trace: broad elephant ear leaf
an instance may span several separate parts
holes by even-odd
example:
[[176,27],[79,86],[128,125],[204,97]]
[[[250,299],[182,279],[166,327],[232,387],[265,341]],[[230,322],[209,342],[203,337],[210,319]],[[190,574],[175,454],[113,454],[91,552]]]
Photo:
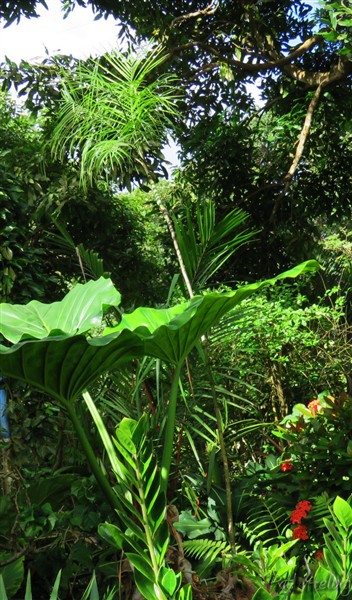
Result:
[[73,400],[102,375],[108,371],[112,372],[117,370],[133,359],[144,355],[143,345],[137,336],[129,332],[123,332],[115,336],[104,338],[100,337],[88,339],[84,335],[61,336],[51,337],[40,340],[26,340],[8,348],[0,345],[0,371],[2,375],[15,378],[30,384],[62,402]]
[[177,364],[184,360],[200,338],[228,312],[246,298],[266,286],[275,284],[279,280],[287,278],[294,278],[305,273],[318,270],[319,266],[315,260],[309,260],[273,278],[241,287],[234,291],[226,293],[211,293],[201,296],[197,296],[187,302],[168,309],[137,308],[133,313],[123,315],[122,319],[118,326],[106,329],[104,334],[113,334],[127,329],[136,333],[144,342],[145,354],[156,357],[171,363]]
[[4,338],[13,343],[26,339],[43,339],[51,335],[64,334],[79,334],[84,333],[95,327],[100,325],[104,310],[109,306],[119,306],[121,298],[119,292],[115,289],[110,279],[101,278],[96,281],[90,281],[85,284],[77,284],[61,301],[50,304],[46,304],[36,301],[32,301],[25,305],[0,304],[0,332]]
[[[11,315],[11,326],[0,320],[0,333],[10,341],[23,340],[11,347],[0,346],[0,373],[29,383],[62,401],[74,400],[83,390],[105,372],[116,370],[134,358],[147,355],[159,358],[174,364],[180,364],[202,336],[225,314],[247,297],[263,287],[287,277],[294,277],[318,269],[317,261],[308,261],[274,278],[245,286],[228,293],[212,293],[196,297],[186,303],[167,309],[140,308],[128,315],[124,315],[119,325],[105,330],[103,336],[87,338],[79,332],[89,330],[100,322],[104,307],[121,298],[108,280],[100,280],[76,287],[76,295],[71,292],[61,302],[50,305],[31,304],[24,307],[12,307],[16,310],[11,314],[11,305],[6,305],[8,312],[1,315]],[[34,315],[35,323],[32,329],[28,314]],[[31,313],[22,310],[31,306]],[[58,330],[67,332],[57,336]],[[96,293],[97,298],[90,297]]]

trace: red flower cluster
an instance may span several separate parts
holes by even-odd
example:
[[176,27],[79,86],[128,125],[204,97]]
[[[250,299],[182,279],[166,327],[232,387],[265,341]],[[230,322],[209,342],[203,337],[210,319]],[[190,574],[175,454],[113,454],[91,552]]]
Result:
[[306,540],[309,538],[307,531],[307,527],[304,525],[300,525],[294,529],[292,535],[293,539],[297,539]]
[[300,524],[302,520],[302,518],[306,518],[308,513],[311,509],[312,505],[308,500],[304,500],[297,503],[295,510],[293,510],[290,516],[290,519],[293,524],[295,523]]
[[296,504],[295,509],[291,512],[290,519],[293,524],[298,524],[298,527],[294,528],[292,535],[294,539],[300,539],[305,540],[309,538],[307,531],[307,527],[301,524],[303,518],[307,517],[308,513],[312,508],[312,504],[307,500],[302,500]]
[[323,551],[319,550],[315,553],[314,557],[316,560],[323,559],[324,557]]
[[281,464],[281,471],[283,472],[287,472],[292,470],[293,469],[293,465],[291,459],[285,459]]
[[308,403],[307,407],[311,412],[314,417],[318,411],[322,410],[322,407],[319,399],[314,399]]

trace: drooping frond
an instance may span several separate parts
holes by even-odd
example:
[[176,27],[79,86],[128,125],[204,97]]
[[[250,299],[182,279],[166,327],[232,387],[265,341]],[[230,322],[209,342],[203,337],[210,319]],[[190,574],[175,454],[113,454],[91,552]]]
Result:
[[163,61],[160,50],[152,52],[148,55],[137,56],[114,53],[101,59],[88,63],[81,63],[77,71],[62,74],[63,91],[61,104],[51,142],[53,156],[61,160],[68,158],[80,161],[81,185],[91,184],[95,177],[101,175],[124,181],[124,171],[131,172],[150,177],[151,160],[157,157],[165,137],[165,129],[170,126],[172,117],[178,114],[175,103],[178,93],[175,89],[175,75],[162,74],[156,78],[153,72]]

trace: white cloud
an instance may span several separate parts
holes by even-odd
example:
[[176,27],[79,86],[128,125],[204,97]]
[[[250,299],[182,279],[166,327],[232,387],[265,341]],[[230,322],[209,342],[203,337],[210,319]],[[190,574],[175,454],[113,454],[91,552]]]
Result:
[[29,60],[35,60],[46,55],[46,49],[51,54],[59,53],[66,54],[72,54],[78,58],[86,58],[90,55],[99,55],[117,46],[118,24],[113,18],[94,20],[94,15],[90,7],[84,8],[77,6],[67,18],[63,20],[62,5],[60,0],[47,0],[48,10],[38,4],[40,17],[28,19],[22,18],[19,24],[12,23],[9,27],[0,29],[0,61],[4,60],[5,55],[13,61],[18,62],[22,59]]

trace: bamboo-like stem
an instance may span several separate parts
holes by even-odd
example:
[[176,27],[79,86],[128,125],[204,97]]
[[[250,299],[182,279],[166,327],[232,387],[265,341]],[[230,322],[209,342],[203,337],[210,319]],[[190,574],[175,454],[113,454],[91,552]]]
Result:
[[193,299],[194,295],[190,280],[185,266],[176,235],[171,218],[167,210],[160,200],[158,198],[157,203],[158,205],[167,225],[174,247],[178,262],[180,267],[181,273],[189,295]]
[[95,477],[97,482],[109,503],[112,508],[118,510],[120,507],[118,499],[98,463],[94,452],[86,434],[79,420],[73,404],[73,402],[62,401],[68,413],[79,440],[92,472]]
[[165,494],[167,491],[168,481],[172,457],[173,441],[175,429],[176,411],[178,391],[180,374],[183,360],[175,366],[170,393],[167,415],[166,427],[165,431],[163,452],[161,466],[161,489]]

